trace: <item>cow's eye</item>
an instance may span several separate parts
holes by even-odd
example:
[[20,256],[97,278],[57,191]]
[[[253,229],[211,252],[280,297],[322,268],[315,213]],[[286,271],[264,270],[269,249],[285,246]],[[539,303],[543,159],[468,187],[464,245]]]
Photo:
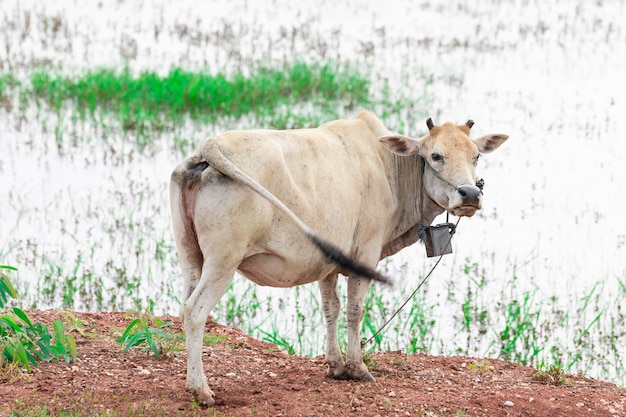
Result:
[[474,164],[477,164],[480,158],[480,154],[478,154],[474,159]]
[[432,153],[431,155],[431,159],[435,162],[440,162],[444,159],[442,155],[437,153]]

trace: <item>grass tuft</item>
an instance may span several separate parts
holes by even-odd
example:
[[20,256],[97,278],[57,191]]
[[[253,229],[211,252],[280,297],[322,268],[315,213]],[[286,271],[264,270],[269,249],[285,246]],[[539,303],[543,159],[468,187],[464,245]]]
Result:
[[534,381],[549,385],[563,385],[571,383],[565,378],[566,373],[559,363],[546,366],[541,364],[537,369],[531,371],[531,376]]

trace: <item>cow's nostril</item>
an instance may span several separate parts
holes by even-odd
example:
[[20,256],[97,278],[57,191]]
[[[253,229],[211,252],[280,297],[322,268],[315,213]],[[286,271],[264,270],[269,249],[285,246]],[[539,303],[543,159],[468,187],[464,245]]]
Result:
[[480,194],[481,192],[479,188],[472,186],[462,186],[457,189],[458,193],[462,196],[463,202],[465,204],[473,204],[473,205],[477,204],[480,199]]

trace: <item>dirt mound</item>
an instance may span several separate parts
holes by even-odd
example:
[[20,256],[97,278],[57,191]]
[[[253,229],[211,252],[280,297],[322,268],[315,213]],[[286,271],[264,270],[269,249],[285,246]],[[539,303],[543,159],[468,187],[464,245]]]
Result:
[[[71,363],[43,363],[31,373],[22,375],[0,384],[0,413],[47,408],[49,413],[68,411],[78,414],[115,413],[124,415],[299,416],[620,416],[626,416],[626,390],[613,384],[575,375],[566,375],[567,383],[557,386],[540,383],[532,377],[532,368],[496,360],[465,357],[436,357],[422,354],[408,355],[397,351],[372,355],[369,366],[377,382],[367,383],[334,380],[325,377],[326,367],[323,357],[309,358],[288,355],[279,351],[274,345],[250,338],[241,331],[209,322],[205,330],[215,336],[204,348],[204,367],[217,401],[216,406],[208,410],[199,409],[185,390],[186,355],[183,351],[168,353],[159,359],[138,350],[125,353],[115,339],[133,318],[123,313],[74,313],[84,324],[84,335],[74,332],[78,348],[78,359]],[[48,323],[61,315],[56,311],[33,311],[28,313],[32,319]],[[180,321],[176,318],[164,318],[173,321],[172,329],[180,331]]]

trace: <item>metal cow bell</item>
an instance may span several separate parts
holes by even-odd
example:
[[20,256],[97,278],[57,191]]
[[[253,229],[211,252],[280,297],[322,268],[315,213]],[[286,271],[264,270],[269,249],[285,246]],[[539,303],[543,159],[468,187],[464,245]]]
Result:
[[424,239],[427,255],[429,257],[434,257],[452,253],[451,240],[455,230],[455,225],[451,223],[444,223],[438,225],[425,228]]

